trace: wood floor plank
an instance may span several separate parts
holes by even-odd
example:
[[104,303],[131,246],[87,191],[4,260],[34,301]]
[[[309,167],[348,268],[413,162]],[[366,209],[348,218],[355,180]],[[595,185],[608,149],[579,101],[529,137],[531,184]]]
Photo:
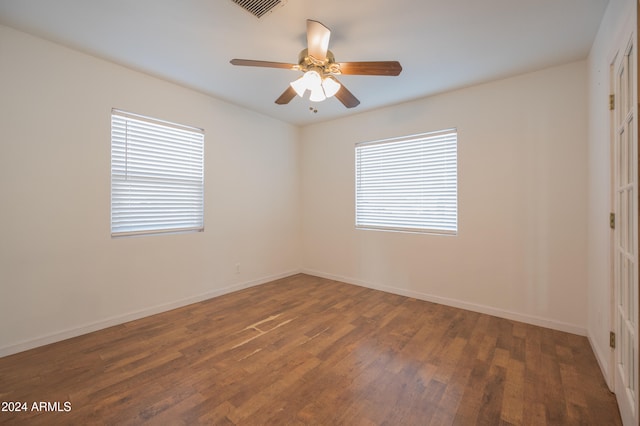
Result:
[[608,391],[586,338],[316,277],[300,274],[276,281],[0,359],[0,401],[71,403],[71,411],[0,412],[0,424],[21,425],[77,424],[224,425],[398,425],[554,425],[565,424],[620,425],[615,397]]

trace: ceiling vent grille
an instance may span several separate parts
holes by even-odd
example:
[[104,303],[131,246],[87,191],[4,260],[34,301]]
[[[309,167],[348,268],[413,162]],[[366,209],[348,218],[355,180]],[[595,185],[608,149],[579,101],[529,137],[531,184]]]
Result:
[[284,5],[287,0],[231,0],[258,18],[260,18],[265,15],[271,12],[275,9]]

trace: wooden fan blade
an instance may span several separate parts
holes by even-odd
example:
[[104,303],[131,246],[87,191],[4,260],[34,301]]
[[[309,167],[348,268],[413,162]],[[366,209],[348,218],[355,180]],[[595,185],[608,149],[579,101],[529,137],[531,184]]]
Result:
[[296,91],[290,86],[287,87],[287,88],[280,96],[275,102],[276,104],[283,105],[288,104],[296,95]]
[[326,58],[330,37],[331,33],[329,29],[319,22],[312,20],[307,20],[307,40],[308,54],[316,59],[323,62]]
[[230,62],[232,65],[243,66],[263,67],[274,68],[288,69],[295,70],[297,69],[298,65],[287,63],[276,62],[266,61],[253,60],[243,59],[232,59]]
[[340,82],[341,86],[338,91],[334,96],[347,108],[352,108],[358,106],[361,102]]
[[398,76],[403,69],[398,61],[372,61],[370,62],[343,62],[339,63],[341,74],[348,75],[370,75],[393,76]]

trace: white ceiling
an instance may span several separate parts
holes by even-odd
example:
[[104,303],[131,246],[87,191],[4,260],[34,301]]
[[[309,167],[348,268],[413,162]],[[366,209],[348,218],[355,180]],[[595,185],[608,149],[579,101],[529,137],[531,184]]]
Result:
[[[0,23],[13,27],[249,108],[290,123],[303,125],[369,110],[471,85],[585,58],[594,39],[608,0],[327,0],[320,1],[288,0],[284,6],[259,19],[228,0],[0,0]],[[297,97],[286,106],[275,105],[274,101],[300,73],[290,70],[231,66],[229,59],[238,58],[297,63],[299,51],[306,47],[306,19],[318,20],[332,30],[330,48],[338,62],[357,61],[399,60],[404,69],[398,77],[364,76],[341,76],[340,80],[362,103],[349,111],[335,98],[317,104]],[[318,109],[317,114],[309,111],[310,105]]]

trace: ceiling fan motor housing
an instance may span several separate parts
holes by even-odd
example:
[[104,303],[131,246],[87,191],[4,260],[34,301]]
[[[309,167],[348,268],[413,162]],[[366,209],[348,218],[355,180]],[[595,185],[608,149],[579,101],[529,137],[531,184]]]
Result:
[[303,49],[298,56],[298,61],[299,69],[303,72],[314,70],[318,72],[322,76],[329,74],[340,74],[340,68],[339,64],[335,62],[334,54],[328,49],[325,61],[319,60],[308,54],[308,49]]

